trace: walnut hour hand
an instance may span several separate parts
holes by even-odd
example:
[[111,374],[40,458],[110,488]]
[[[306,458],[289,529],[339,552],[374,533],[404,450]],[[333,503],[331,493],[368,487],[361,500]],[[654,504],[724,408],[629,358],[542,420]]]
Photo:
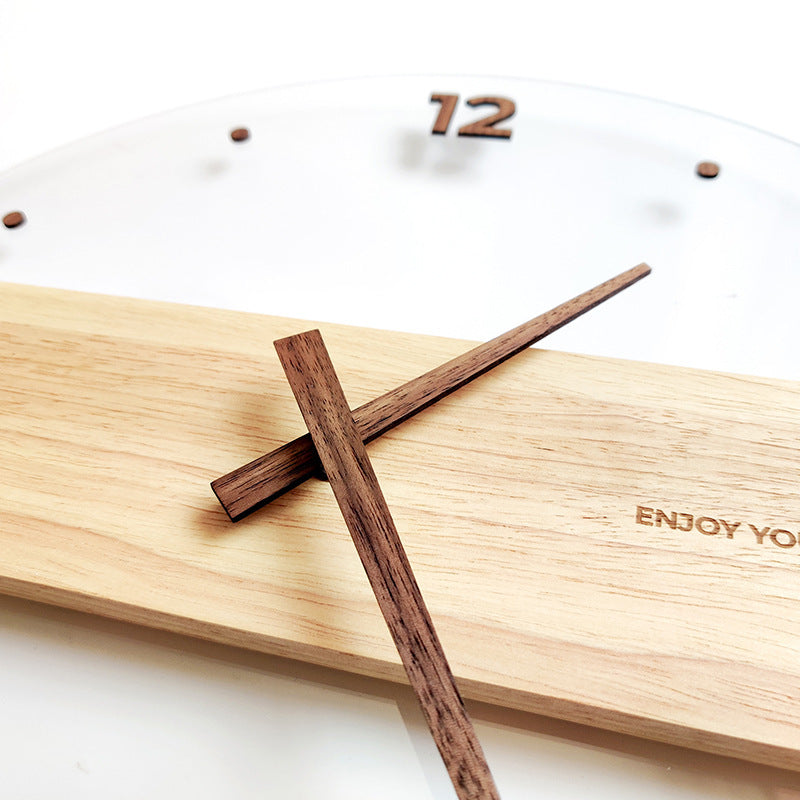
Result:
[[479,742],[462,700],[369,459],[360,432],[356,426],[319,331],[311,331],[275,342],[282,364],[365,570],[422,710],[460,800],[499,800],[499,796]]
[[[415,414],[511,357],[649,274],[650,268],[645,264],[640,264],[525,323],[475,348],[357,408],[353,413],[356,426],[364,442],[371,441]],[[298,484],[319,473],[320,464],[310,437],[306,434],[213,481],[211,485],[221,504],[234,522]]]

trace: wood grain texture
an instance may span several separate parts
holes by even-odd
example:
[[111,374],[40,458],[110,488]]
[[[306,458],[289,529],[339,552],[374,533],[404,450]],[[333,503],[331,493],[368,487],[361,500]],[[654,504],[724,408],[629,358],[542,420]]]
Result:
[[319,331],[315,330],[276,341],[276,349],[378,603],[429,728],[460,800],[499,800],[499,795],[479,741],[465,707],[372,466]]
[[[557,353],[532,348],[371,443],[370,456],[463,696],[800,771],[800,582],[800,498],[800,384]],[[6,593],[402,682],[404,671],[327,484],[311,480],[234,526],[207,487],[215,476],[298,435],[305,427],[270,342],[313,326],[307,322],[0,284],[0,347],[4,377],[0,389],[0,590]],[[349,400],[356,406],[464,352],[465,342],[319,324]]]
[[[638,281],[650,273],[649,265],[640,264],[487,342],[471,349],[354,410],[354,419],[364,442],[369,442],[517,354]],[[235,521],[319,473],[320,465],[309,435],[304,435],[212,481],[212,488],[231,519]]]
[[493,127],[498,123],[509,119],[515,114],[516,108],[515,103],[508,98],[484,96],[471,98],[466,101],[469,106],[474,107],[485,105],[493,105],[497,107],[497,111],[481,119],[461,127],[458,132],[458,136],[484,137],[506,139],[510,139],[512,135],[511,129],[502,129]]
[[433,93],[430,98],[430,102],[437,102],[441,104],[439,112],[433,126],[431,133],[444,136],[447,132],[458,102],[458,95],[449,94]]

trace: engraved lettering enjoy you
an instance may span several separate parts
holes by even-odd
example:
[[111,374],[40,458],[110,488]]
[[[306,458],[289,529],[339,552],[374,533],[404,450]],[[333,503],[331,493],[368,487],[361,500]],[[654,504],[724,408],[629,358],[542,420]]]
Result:
[[752,522],[705,515],[701,515],[638,505],[635,518],[637,524],[652,527],[666,528],[687,533],[693,531],[711,537],[713,536],[761,546],[772,546],[784,550],[794,549],[800,554],[800,530],[795,526],[774,527],[770,525],[757,525]]

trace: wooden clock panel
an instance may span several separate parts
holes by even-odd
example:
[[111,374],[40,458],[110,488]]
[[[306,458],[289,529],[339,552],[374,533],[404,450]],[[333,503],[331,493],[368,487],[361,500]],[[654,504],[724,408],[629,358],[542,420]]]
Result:
[[[800,769],[798,680],[800,674],[798,443],[800,384],[530,349],[370,445],[370,455],[462,693],[479,699],[789,768]],[[311,480],[238,524],[231,523],[209,489],[210,480],[303,432],[302,422],[271,342],[311,327],[309,322],[6,284],[0,331],[5,356],[0,408],[2,498],[0,502],[0,587],[6,593],[385,678],[403,680],[400,663],[327,484]],[[465,342],[332,325],[319,325],[353,407],[465,350]]]

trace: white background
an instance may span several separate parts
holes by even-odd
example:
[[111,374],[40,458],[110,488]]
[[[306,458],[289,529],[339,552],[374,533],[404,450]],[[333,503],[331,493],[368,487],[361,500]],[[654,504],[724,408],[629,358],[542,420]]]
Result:
[[[0,170],[75,139],[157,112],[229,94],[321,78],[422,73],[505,75],[576,83],[632,93],[702,109],[800,142],[798,28],[793,3],[770,0],[748,5],[698,0],[658,4],[617,0],[539,4],[410,1],[392,6],[373,2],[249,3],[143,1],[117,4],[94,0],[6,2],[0,9]],[[449,787],[407,692],[243,653],[58,611],[46,612],[22,601],[4,601],[0,613],[3,634],[0,706],[18,698],[15,715],[0,720],[0,798],[141,797],[145,785],[151,798],[270,797],[261,787],[281,785],[283,797],[449,797]],[[520,715],[505,716],[487,708],[477,710],[479,733],[499,774],[508,774],[505,797],[797,798],[798,781],[738,764]],[[326,763],[304,764],[301,750],[321,726],[313,708],[323,708],[332,730]],[[285,748],[293,740],[298,754],[284,760],[282,775],[265,755]],[[361,794],[363,787],[389,782],[381,793]],[[356,742],[359,758],[349,764],[347,742]],[[261,717],[259,707],[272,696],[271,717]]]
[[118,3],[83,0],[61,3],[51,0],[5,1],[0,10],[0,169],[71,140],[149,114],[216,97],[282,84],[326,78],[400,74],[465,74],[511,76],[569,82],[639,94],[708,111],[799,141],[797,5],[789,0],[771,0],[737,4],[707,0],[673,0],[667,4],[627,0],[563,0],[551,3],[406,1],[392,4],[350,0],[335,2],[278,3],[148,0]]

